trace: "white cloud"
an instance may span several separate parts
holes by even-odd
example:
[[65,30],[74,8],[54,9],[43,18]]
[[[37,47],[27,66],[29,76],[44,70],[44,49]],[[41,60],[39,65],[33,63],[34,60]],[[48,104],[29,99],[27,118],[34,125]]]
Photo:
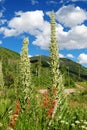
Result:
[[37,0],[31,0],[32,5],[39,4],[39,1]]
[[42,31],[43,32],[39,31],[36,35],[36,39],[33,43],[34,45],[38,45],[39,46],[43,49],[48,49],[50,41],[50,24],[48,22],[44,22],[44,23],[41,29]]
[[87,2],[87,0],[72,0],[72,2],[82,1],[83,3],[83,1],[86,2]]
[[[0,29],[0,33],[3,33],[5,37],[16,36],[17,36],[24,33],[30,34],[34,36],[35,36],[35,40],[31,43],[34,45],[38,46],[42,49],[48,49],[50,41],[50,23],[48,21],[44,20],[44,15],[43,11],[42,11],[36,10],[38,11],[32,11],[22,12],[20,11],[15,13],[15,17],[8,21],[8,25],[7,27],[3,27],[3,25]],[[64,30],[64,28],[61,24],[57,23],[56,24],[56,31],[57,41],[60,49],[82,49],[87,48],[87,26],[83,24],[82,25],[78,25],[74,26],[67,31]]]
[[0,39],[0,44],[2,44],[2,41]]
[[57,36],[57,37],[60,49],[64,49],[65,48],[69,50],[72,49],[82,49],[87,48],[87,26],[83,25],[78,26],[72,28],[72,29],[67,32],[66,33],[63,29],[65,28],[61,27],[61,32],[58,28],[57,31],[58,29]]
[[36,40],[32,42],[34,43],[32,44],[39,46],[43,49],[47,49],[49,45],[50,39],[50,23],[46,21],[44,21],[43,16],[44,18],[44,14],[43,11],[38,11],[39,10],[35,11],[27,12],[22,12],[20,11],[15,13],[16,16],[8,22],[8,28],[4,27],[1,27],[0,29],[0,33],[4,33],[5,37],[15,36],[25,33],[23,32],[28,33],[35,36],[36,38]]
[[25,32],[28,33],[35,35],[39,30],[37,29],[40,29],[43,24],[44,21],[43,18],[44,15],[42,11],[33,11],[29,12],[16,12],[15,16],[16,14],[16,16],[8,22],[8,28],[4,27],[3,29],[3,26],[0,30],[2,30],[3,34],[4,32],[5,37],[14,36],[19,35]]
[[87,54],[83,53],[81,53],[78,57],[78,59],[79,63],[83,64],[87,64]]
[[87,18],[87,12],[79,7],[78,6],[76,7],[73,5],[67,5],[69,6],[64,6],[57,11],[56,13],[56,17],[57,21],[58,21],[64,25],[64,26],[71,27],[75,26],[79,24],[82,24]]
[[3,6],[2,4],[6,1],[4,0],[0,0],[0,4]]
[[60,0],[60,3],[65,3],[63,4],[68,3],[72,1],[73,2],[83,1],[81,2],[87,2],[87,0]]
[[0,21],[0,25],[2,25],[6,23],[8,21],[5,19],[1,19]]
[[71,54],[67,54],[68,59],[69,58],[73,58],[72,59],[75,57]]
[[0,24],[2,20],[6,20],[4,19],[3,18],[3,14],[5,10],[5,8],[3,6],[2,9],[0,11]]
[[69,0],[60,0],[60,3],[64,3],[62,4],[68,3],[71,1]]
[[0,2],[3,2],[5,0],[0,0]]
[[4,13],[0,12],[0,18],[4,15],[2,14]]
[[44,15],[42,11],[40,11],[36,10],[38,11],[24,12],[20,12],[16,13],[16,17],[15,17],[9,22],[8,26],[17,30],[19,33],[24,32],[30,32],[28,31],[32,32],[34,28],[34,30],[35,30],[41,27],[43,23],[43,17]]
[[59,54],[59,58],[64,58],[64,55],[60,53]]
[[30,58],[34,56],[30,55],[28,57]]
[[57,1],[51,0],[49,1],[47,1],[46,4],[58,5],[57,4],[59,3]]
[[[57,39],[59,46],[60,49],[64,49],[64,48],[69,50],[72,49],[82,49],[87,48],[87,26],[84,24],[80,24],[84,22],[84,20],[87,20],[87,12],[82,9],[79,7],[74,7],[74,5],[70,5],[68,6],[64,6],[57,11],[56,14],[56,18],[58,22],[59,20],[60,24],[56,24],[57,38]],[[70,29],[66,31],[65,32],[65,27],[61,25],[61,23],[65,25],[66,26],[70,27]],[[47,12],[48,17],[50,14],[50,12]],[[81,25],[78,25],[79,24]]]

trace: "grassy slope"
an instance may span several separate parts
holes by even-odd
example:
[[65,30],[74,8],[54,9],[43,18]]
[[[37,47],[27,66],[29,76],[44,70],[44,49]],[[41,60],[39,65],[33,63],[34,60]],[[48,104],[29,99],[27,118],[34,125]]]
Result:
[[0,59],[5,60],[3,59],[8,59],[15,60],[19,59],[19,54],[10,50],[9,50],[5,48],[0,47]]
[[69,70],[70,72],[71,73],[78,76],[79,74],[79,70],[80,72],[81,79],[82,78],[87,80],[87,68],[84,67],[79,64],[68,59],[63,58],[62,61],[63,59],[63,63],[65,63],[65,64]]
[[[35,85],[40,86],[40,85],[45,84],[42,86],[46,87],[44,86],[50,86],[50,76],[49,61],[50,63],[49,57],[45,56],[33,56],[35,57],[31,57],[31,66],[33,67],[31,67],[33,75],[32,74],[33,79],[33,83],[34,81]],[[4,77],[7,83],[5,84],[8,85],[9,85],[15,81],[13,81],[15,77],[16,76],[17,76],[18,69],[17,66],[18,68],[18,63],[20,56],[19,54],[5,48],[1,48],[0,46],[0,59],[2,59],[3,63],[3,67]],[[80,76],[81,80],[86,80],[87,78],[87,68],[86,68],[68,59],[62,58],[64,59],[60,59],[60,68],[62,72],[62,73],[66,73],[71,76],[74,80],[78,80],[78,78],[79,72],[78,74],[79,66],[80,66]],[[37,73],[39,61],[41,58],[41,65],[40,76],[37,76]]]
[[17,75],[17,71],[19,71],[17,69],[20,56],[19,55],[19,54],[5,48],[0,47],[0,60],[2,60],[3,65],[3,69],[5,84],[7,86],[9,86],[13,84],[15,79],[16,79]]
[[[79,72],[80,70],[80,78],[84,80],[87,80],[87,68],[86,68],[75,62],[74,62],[71,60],[65,58],[61,58],[63,59],[60,59],[60,68],[62,72],[65,72],[66,70],[67,74],[69,70],[69,75],[75,79],[73,80],[77,80],[78,78]],[[49,67],[49,61],[50,63],[49,57],[45,56],[41,56],[42,66],[45,67]],[[35,64],[37,62],[39,62],[37,61],[41,58],[39,56],[35,56],[31,58],[31,62]]]

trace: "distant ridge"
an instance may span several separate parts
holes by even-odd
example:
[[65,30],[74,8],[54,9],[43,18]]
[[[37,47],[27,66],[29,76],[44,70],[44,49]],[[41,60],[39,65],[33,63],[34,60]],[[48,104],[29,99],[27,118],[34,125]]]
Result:
[[[60,58],[60,68],[63,72],[64,70],[62,69],[67,69],[65,70],[69,71],[71,77],[72,75],[74,77],[75,75],[75,78],[78,78],[80,72],[80,74],[81,78],[87,80],[87,68],[69,59],[64,58]],[[49,67],[50,58],[47,56],[35,56],[31,57],[31,63],[33,63],[38,62],[41,57],[42,66],[47,67]]]
[[[17,53],[8,49],[1,47],[0,48],[0,60],[4,61],[3,62],[3,67],[4,77],[7,83],[6,82],[6,86],[7,84],[9,85],[10,83],[8,84],[8,79],[10,79],[9,82],[14,82],[13,79],[14,81],[15,76],[17,76],[18,69],[18,65],[20,57],[20,54]],[[80,75],[80,80],[87,80],[87,68],[86,68],[75,62],[71,60],[64,58],[60,58],[60,69],[63,74],[67,73],[65,72],[69,73],[69,75],[71,78],[72,79],[75,81],[77,81],[79,78]],[[38,56],[34,56],[30,58],[32,69],[32,70],[36,68],[35,67],[39,60],[41,60],[41,65],[43,69],[44,72],[43,72],[45,75],[45,71],[49,71],[50,67],[49,62],[50,64],[50,58],[48,56],[44,56],[40,55]]]

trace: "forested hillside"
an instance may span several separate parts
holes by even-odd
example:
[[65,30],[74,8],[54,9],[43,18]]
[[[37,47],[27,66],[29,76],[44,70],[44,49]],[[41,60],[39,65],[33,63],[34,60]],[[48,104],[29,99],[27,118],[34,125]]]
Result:
[[[9,86],[14,86],[14,83],[18,80],[16,79],[15,81],[15,77],[17,77],[18,73],[18,66],[20,58],[20,55],[17,53],[12,51],[5,48],[0,47],[0,59],[2,60],[3,66],[3,70],[5,82],[5,85],[11,87]],[[50,81],[49,77],[50,73],[50,64],[49,66],[50,58],[47,56],[34,56],[30,58],[31,64],[31,68],[33,76],[33,78],[34,82],[37,86],[39,81],[39,84],[43,84],[44,83],[43,87],[44,86],[47,84],[49,87]],[[60,59],[60,69],[63,74],[64,74],[65,78],[67,81],[66,80],[66,85],[69,84],[68,78],[71,78],[70,82],[72,82],[72,78],[74,82],[75,81],[79,81],[77,80],[83,81],[87,79],[87,68],[84,67],[77,63],[65,58],[61,58],[63,59]],[[42,78],[43,80],[39,79]],[[40,77],[38,76],[41,75]]]

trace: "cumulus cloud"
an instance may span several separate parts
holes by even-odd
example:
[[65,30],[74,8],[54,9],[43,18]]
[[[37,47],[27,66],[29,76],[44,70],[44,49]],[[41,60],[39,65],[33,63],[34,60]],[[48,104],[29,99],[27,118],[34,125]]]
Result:
[[58,3],[58,2],[54,0],[49,0],[51,1],[47,1],[46,4],[48,4],[57,5]]
[[7,22],[7,20],[3,18],[3,15],[4,9],[0,11],[0,23],[1,27],[3,24]]
[[50,24],[48,22],[44,22],[44,23],[41,29],[42,31],[43,32],[38,32],[36,35],[36,39],[33,43],[34,45],[38,45],[39,46],[43,49],[48,49],[50,41]]
[[75,2],[82,1],[83,2],[87,2],[87,0],[60,0],[60,3],[64,3]]
[[[21,34],[26,33],[35,36],[35,40],[31,43],[34,45],[38,46],[42,49],[48,49],[50,42],[50,23],[48,21],[44,20],[44,15],[43,11],[37,10],[36,11],[32,11],[22,12],[20,11],[15,13],[15,15],[11,20],[7,22],[7,27],[2,26],[0,29],[0,33],[3,33],[5,37],[17,36]],[[57,42],[59,46],[60,49],[82,49],[87,48],[87,26],[83,24],[79,25],[76,25],[72,27],[68,30],[66,31],[63,25],[56,23],[56,30]],[[82,12],[84,12],[86,18],[86,12],[83,10],[79,8],[79,9],[82,15]],[[77,8],[73,6],[72,12],[73,14],[73,9],[75,9]],[[58,14],[57,16],[58,10],[56,13],[56,17],[58,16]],[[70,10],[66,11],[68,12],[69,11],[70,13]],[[66,7],[64,8],[68,8],[70,7]],[[63,8],[62,6],[61,10]],[[77,21],[77,16],[76,19]],[[69,22],[70,24],[70,19]],[[72,20],[71,23],[72,25]],[[83,19],[82,21],[84,21]],[[64,18],[64,15],[63,16]]]
[[83,53],[81,53],[78,57],[78,59],[79,63],[83,64],[87,64],[87,54]]
[[69,58],[73,58],[72,59],[75,57],[71,54],[67,54],[68,59]]
[[0,39],[0,44],[2,44],[2,41]]
[[64,3],[62,4],[68,3],[71,1],[69,0],[60,0],[60,3]]
[[73,2],[81,1],[84,2],[82,1],[87,2],[87,0],[70,0]]
[[[56,17],[57,21],[60,21],[60,24],[56,23],[57,39],[60,49],[64,49],[64,48],[69,50],[70,49],[80,49],[87,48],[87,26],[84,24],[80,24],[83,23],[84,23],[85,20],[87,20],[87,12],[82,9],[79,7],[74,7],[74,5],[70,5],[68,6],[64,6],[57,11],[56,13]],[[68,26],[70,28],[68,29],[66,30],[68,31],[65,31],[65,27],[61,25],[61,23]],[[50,12],[47,12],[48,17],[50,14]]]
[[37,0],[31,0],[32,5],[39,4],[39,1]]
[[81,26],[77,26],[73,28],[67,32],[64,32],[62,29],[60,34],[60,32],[58,32],[58,36],[56,37],[60,37],[56,39],[59,39],[59,44],[60,42],[59,46],[60,44],[60,49],[66,48],[67,49],[80,49],[87,48],[87,26],[83,25],[79,25]]
[[0,21],[0,25],[2,25],[6,23],[8,21],[5,19],[1,19]]
[[59,54],[59,58],[64,58],[64,55],[60,53]]
[[5,0],[0,0],[0,4],[2,5],[3,4]]
[[50,39],[50,23],[44,20],[44,15],[43,11],[40,11],[36,10],[38,11],[22,12],[20,11],[15,13],[15,17],[11,19],[8,23],[8,27],[1,27],[0,29],[0,33],[2,33],[6,36],[4,37],[16,36],[24,33],[28,33],[36,37],[35,41],[33,41],[33,44],[39,46],[43,49],[47,49],[49,45]]
[[30,58],[34,56],[30,55],[28,57]]
[[15,15],[15,17],[11,19],[8,23],[8,27],[1,27],[0,29],[0,33],[3,33],[5,37],[15,36],[25,33],[23,32],[28,33],[35,36],[36,38],[36,40],[32,42],[34,43],[32,44],[39,46],[43,49],[47,49],[49,45],[49,42],[50,38],[49,40],[50,30],[50,26],[49,22],[46,21],[45,22],[43,18],[44,14],[42,11],[35,11],[27,12],[23,12],[19,11],[21,12],[16,12]]
[[19,12],[16,13],[16,17],[15,17],[9,22],[8,26],[12,28],[16,29],[16,31],[20,33],[25,32],[29,32],[29,29],[31,33],[39,28],[43,25],[43,20],[44,22],[43,18],[44,14],[43,15],[43,11],[38,11],[37,9],[37,11]]
[[56,14],[56,20],[63,24],[64,26],[71,27],[81,24],[87,19],[87,12],[79,7],[78,6],[76,7],[73,5],[67,5],[69,6],[64,6],[57,11]]
[[16,12],[15,14],[16,16],[9,21],[8,24],[8,28],[4,27],[1,27],[0,31],[1,30],[2,30],[6,38],[7,37],[15,35],[13,36],[18,35],[19,35],[25,32],[28,33],[32,34],[36,34],[39,30],[38,30],[43,24],[44,19],[43,21],[43,15],[44,15],[42,11],[32,11],[30,12]]
[[0,19],[3,15],[2,10],[0,13]]

